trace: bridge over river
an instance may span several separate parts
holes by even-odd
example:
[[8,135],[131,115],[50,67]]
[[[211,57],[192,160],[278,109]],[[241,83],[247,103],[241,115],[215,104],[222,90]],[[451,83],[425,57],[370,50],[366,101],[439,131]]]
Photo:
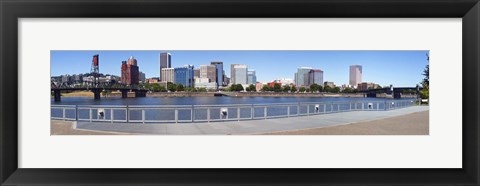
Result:
[[391,95],[392,95],[392,97],[396,99],[400,99],[402,97],[402,93],[407,90],[411,90],[416,91],[416,95],[419,95],[419,91],[423,89],[423,88],[418,86],[418,85],[415,87],[393,87],[391,84],[390,87],[381,88],[365,90],[364,91],[360,91],[358,92],[366,94],[366,97],[377,97],[377,94],[380,93],[385,93]]
[[147,94],[148,90],[138,86],[115,85],[101,85],[93,86],[95,85],[75,86],[58,86],[52,83],[51,86],[51,91],[53,92],[55,101],[61,101],[61,92],[74,91],[90,91],[94,93],[94,99],[100,99],[100,93],[103,91],[120,91],[122,95],[122,98],[127,98],[128,94],[128,92],[135,92],[135,97],[146,97],[146,92]]

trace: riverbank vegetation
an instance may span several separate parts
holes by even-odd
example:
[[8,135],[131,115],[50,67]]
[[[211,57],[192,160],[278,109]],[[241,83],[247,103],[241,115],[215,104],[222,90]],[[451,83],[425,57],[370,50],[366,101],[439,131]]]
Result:
[[422,100],[423,99],[429,99],[429,65],[426,65],[425,69],[424,70],[422,75],[424,75],[424,79],[422,80],[421,84],[423,88],[420,92]]

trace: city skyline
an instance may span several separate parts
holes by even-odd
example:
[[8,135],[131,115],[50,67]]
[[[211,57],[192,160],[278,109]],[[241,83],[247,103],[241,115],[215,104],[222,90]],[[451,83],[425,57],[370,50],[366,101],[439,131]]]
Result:
[[[57,76],[67,74],[77,74],[90,72],[92,56],[96,54],[100,55],[100,73],[120,76],[120,68],[121,62],[127,60],[131,56],[136,57],[140,72],[146,73],[146,78],[159,77],[160,62],[160,53],[167,52],[171,54],[171,68],[181,67],[188,64],[193,65],[198,68],[202,65],[208,65],[213,61],[220,61],[224,63],[223,68],[224,72],[230,72],[231,64],[244,64],[249,69],[255,69],[258,82],[270,82],[275,79],[284,78],[295,79],[294,74],[299,67],[310,67],[324,71],[323,81],[335,82],[336,85],[349,84],[349,66],[357,64],[363,66],[362,78],[363,82],[373,82],[384,86],[391,84],[398,86],[412,86],[418,84],[422,79],[422,71],[428,63],[427,57],[428,51],[177,51],[159,50],[157,51],[51,51],[51,76]],[[229,73],[225,73],[231,78]]]

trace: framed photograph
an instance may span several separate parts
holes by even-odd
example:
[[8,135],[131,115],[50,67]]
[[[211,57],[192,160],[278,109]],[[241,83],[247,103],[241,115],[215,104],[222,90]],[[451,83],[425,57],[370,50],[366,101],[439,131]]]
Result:
[[407,185],[432,184],[479,185],[478,120],[479,5],[477,0],[453,1],[444,0],[392,1],[289,1],[166,1],[162,0],[140,1],[40,1],[1,1],[1,16],[0,137],[1,141],[0,175],[1,185],[115,185],[176,184],[207,185],[214,184],[277,185],[316,184],[320,185],[357,184]]

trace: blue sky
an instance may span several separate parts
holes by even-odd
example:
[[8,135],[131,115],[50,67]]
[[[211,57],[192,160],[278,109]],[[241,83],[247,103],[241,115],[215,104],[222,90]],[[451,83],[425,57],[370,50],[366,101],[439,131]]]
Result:
[[[422,72],[425,67],[428,63],[426,55],[429,51],[277,51],[205,51],[197,50],[195,51],[165,51],[172,54],[172,67],[178,67],[189,64],[194,65],[196,69],[203,64],[210,64],[211,61],[223,61],[226,74],[230,78],[230,64],[246,64],[248,68],[256,70],[257,77],[257,81],[264,82],[269,82],[278,78],[287,78],[294,79],[294,74],[298,67],[312,67],[315,69],[320,69],[324,71],[324,81],[333,81],[336,85],[348,84],[349,72],[349,66],[354,64],[363,65],[363,75],[362,80],[365,82],[374,82],[384,86],[392,84],[395,86],[414,86],[423,79]],[[64,74],[77,74],[90,72],[92,56],[99,53],[100,65],[100,72],[104,74],[109,74],[120,75],[120,71],[121,61],[126,60],[132,55],[137,59],[140,70],[145,73],[147,78],[159,76],[159,53],[166,52],[162,50],[157,51],[51,51],[51,75],[56,76]]]

